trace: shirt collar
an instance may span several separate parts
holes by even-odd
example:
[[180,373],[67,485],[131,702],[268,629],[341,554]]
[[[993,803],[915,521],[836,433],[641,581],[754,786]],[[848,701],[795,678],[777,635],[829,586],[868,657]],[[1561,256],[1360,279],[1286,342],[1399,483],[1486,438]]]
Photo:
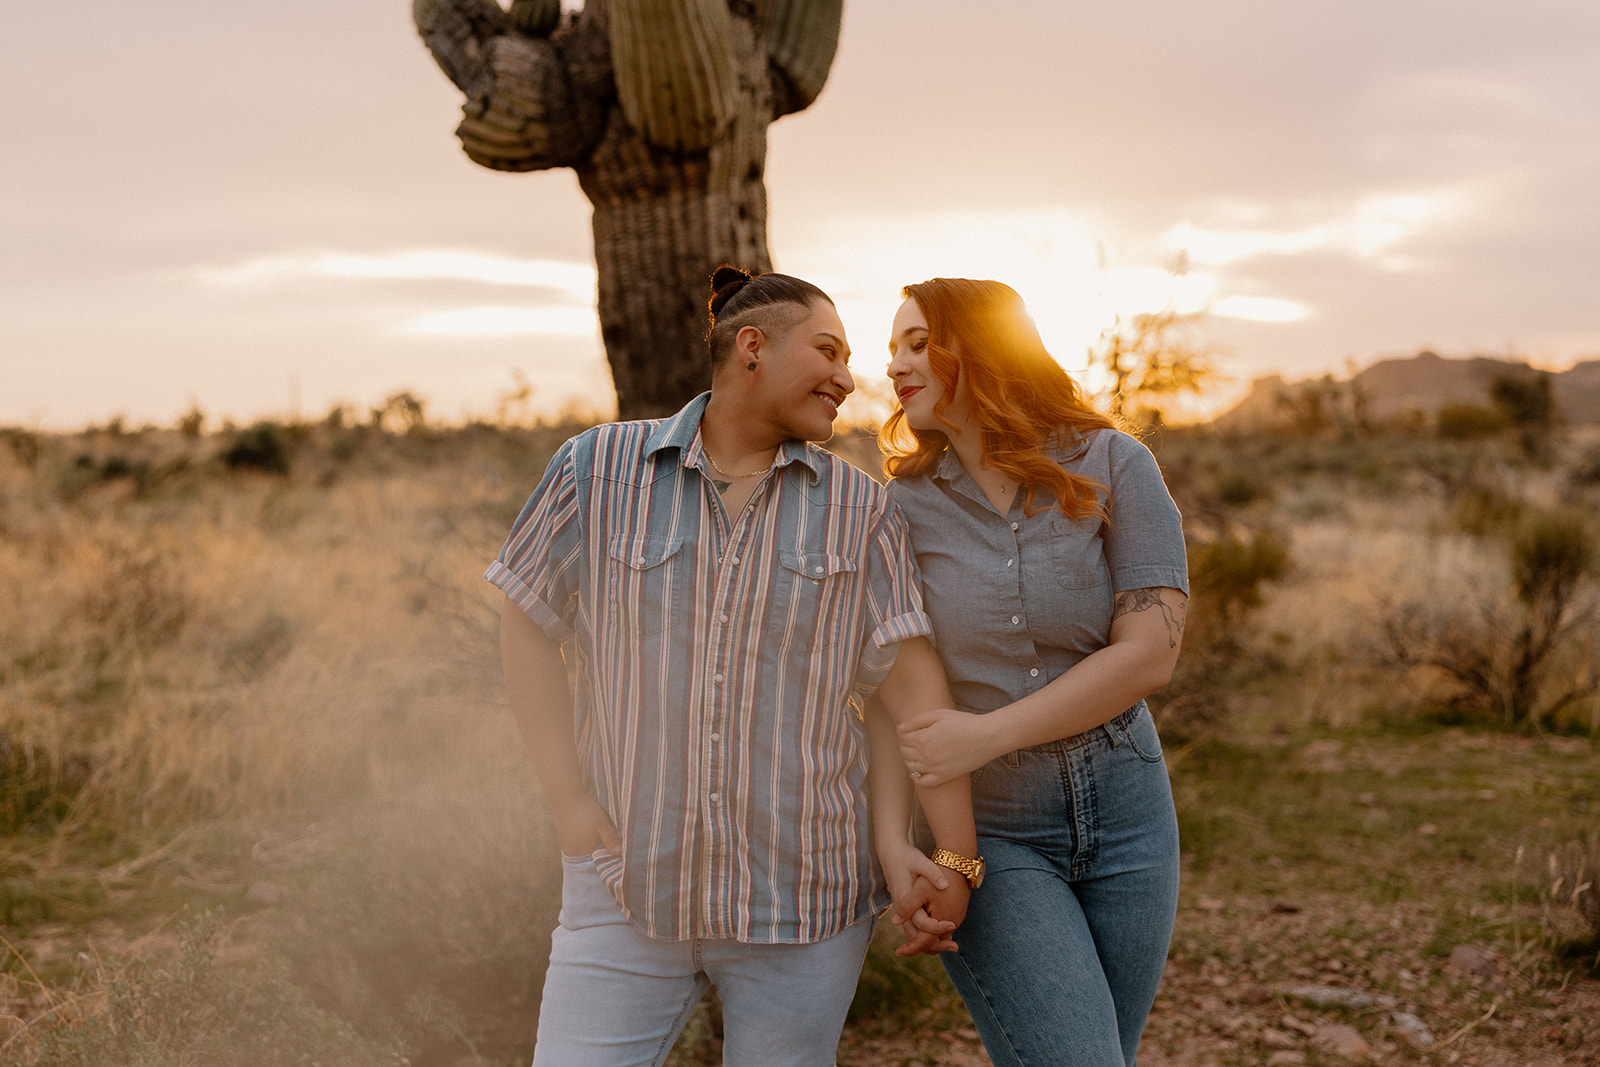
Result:
[[[709,391],[694,398],[677,413],[660,421],[646,439],[645,454],[650,455],[670,449],[679,451],[681,466],[704,469],[709,465],[701,463],[704,455],[698,430],[711,395]],[[807,442],[792,439],[781,443],[774,465],[780,468],[796,461],[808,467],[814,482],[823,475],[823,462],[819,449]]]

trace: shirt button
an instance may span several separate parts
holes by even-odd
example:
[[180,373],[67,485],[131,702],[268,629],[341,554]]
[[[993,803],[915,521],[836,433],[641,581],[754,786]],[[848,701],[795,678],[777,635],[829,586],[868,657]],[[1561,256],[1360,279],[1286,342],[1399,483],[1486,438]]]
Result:
[[710,736],[710,740],[714,743],[720,743],[720,733],[716,732],[712,732]]
[[1029,671],[1031,677],[1035,677],[1038,676],[1039,672],[1038,668],[1034,668]]
[[645,557],[641,556],[636,558],[636,565],[643,566],[646,562]]
[[819,565],[814,568],[815,573],[820,574],[824,574],[824,567]]
[[729,616],[725,613],[720,613],[719,616],[719,621],[726,624],[729,620]]
[[1014,522],[1010,524],[1010,529],[1013,531],[1017,531],[1019,528],[1019,524]]
[[719,793],[714,792],[710,794],[708,798],[711,803],[715,804],[719,802]]
[[731,565],[737,566],[740,562],[739,557],[733,556],[730,560]]
[[713,682],[721,684],[724,680],[724,675],[721,673],[716,673],[713,677]]
[[1007,567],[1011,567],[1014,563],[1014,559],[1007,559]]
[[1018,624],[1020,621],[1019,616],[1013,615],[1011,618],[1011,622],[1014,624]]

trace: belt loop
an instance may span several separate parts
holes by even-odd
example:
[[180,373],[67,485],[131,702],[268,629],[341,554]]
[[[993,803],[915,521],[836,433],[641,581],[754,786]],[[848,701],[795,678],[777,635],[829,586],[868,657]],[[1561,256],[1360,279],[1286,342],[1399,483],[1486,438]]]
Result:
[[1113,724],[1117,721],[1114,719],[1103,724],[1102,728],[1114,749],[1120,748],[1120,738],[1118,732],[1114,729]]
[[1005,759],[1008,767],[1017,768],[1020,764],[1020,753],[1014,750],[1006,754]]

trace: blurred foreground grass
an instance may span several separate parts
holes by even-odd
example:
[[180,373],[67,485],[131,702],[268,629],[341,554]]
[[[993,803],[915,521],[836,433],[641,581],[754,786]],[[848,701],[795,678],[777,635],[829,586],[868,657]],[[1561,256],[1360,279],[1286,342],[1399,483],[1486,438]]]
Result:
[[[219,434],[107,431],[55,437],[0,430],[0,1063],[294,1063],[312,1046],[327,1063],[514,1064],[528,1059],[548,935],[559,901],[559,867],[540,798],[499,692],[494,591],[479,576],[553,449],[576,425],[389,429],[330,421]],[[1600,1045],[1596,931],[1579,885],[1594,876],[1600,798],[1591,701],[1512,728],[1425,668],[1397,663],[1376,640],[1388,611],[1409,598],[1476,619],[1513,601],[1494,531],[1555,500],[1590,509],[1580,462],[1532,467],[1495,442],[1234,440],[1173,433],[1154,442],[1191,529],[1197,596],[1183,671],[1159,709],[1182,820],[1186,885],[1168,975],[1140,1062],[1259,1063],[1292,1012],[1283,988],[1322,983],[1390,996],[1416,1009],[1442,1047],[1412,1048],[1370,1012],[1321,1012],[1357,1026],[1381,1052],[1422,1062],[1581,1062]],[[967,1021],[934,960],[899,961],[882,929],[862,980],[840,1062],[979,1063]],[[711,1003],[696,1014],[674,1057],[681,1064],[718,1062],[718,1019]],[[1457,976],[1446,965],[1459,945],[1481,949],[1496,973]],[[1549,670],[1582,673],[1588,635],[1575,630]],[[839,446],[867,464],[871,445],[857,437]],[[1309,1062],[1320,1062],[1313,1034],[1299,1035]]]

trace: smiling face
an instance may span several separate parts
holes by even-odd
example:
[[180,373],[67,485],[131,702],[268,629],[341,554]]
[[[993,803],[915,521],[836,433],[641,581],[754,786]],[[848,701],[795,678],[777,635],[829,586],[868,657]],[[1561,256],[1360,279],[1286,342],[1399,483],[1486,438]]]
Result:
[[894,317],[889,344],[891,358],[887,370],[908,423],[913,429],[947,432],[952,422],[961,425],[966,417],[965,397],[959,379],[953,396],[941,419],[935,408],[946,395],[946,387],[930,365],[929,350],[929,329],[925,316],[914,299],[906,299]]
[[810,441],[824,441],[832,436],[834,419],[842,402],[856,387],[848,366],[850,351],[843,325],[833,304],[817,299],[777,337],[766,337],[761,353],[760,395],[774,424],[786,437]]

